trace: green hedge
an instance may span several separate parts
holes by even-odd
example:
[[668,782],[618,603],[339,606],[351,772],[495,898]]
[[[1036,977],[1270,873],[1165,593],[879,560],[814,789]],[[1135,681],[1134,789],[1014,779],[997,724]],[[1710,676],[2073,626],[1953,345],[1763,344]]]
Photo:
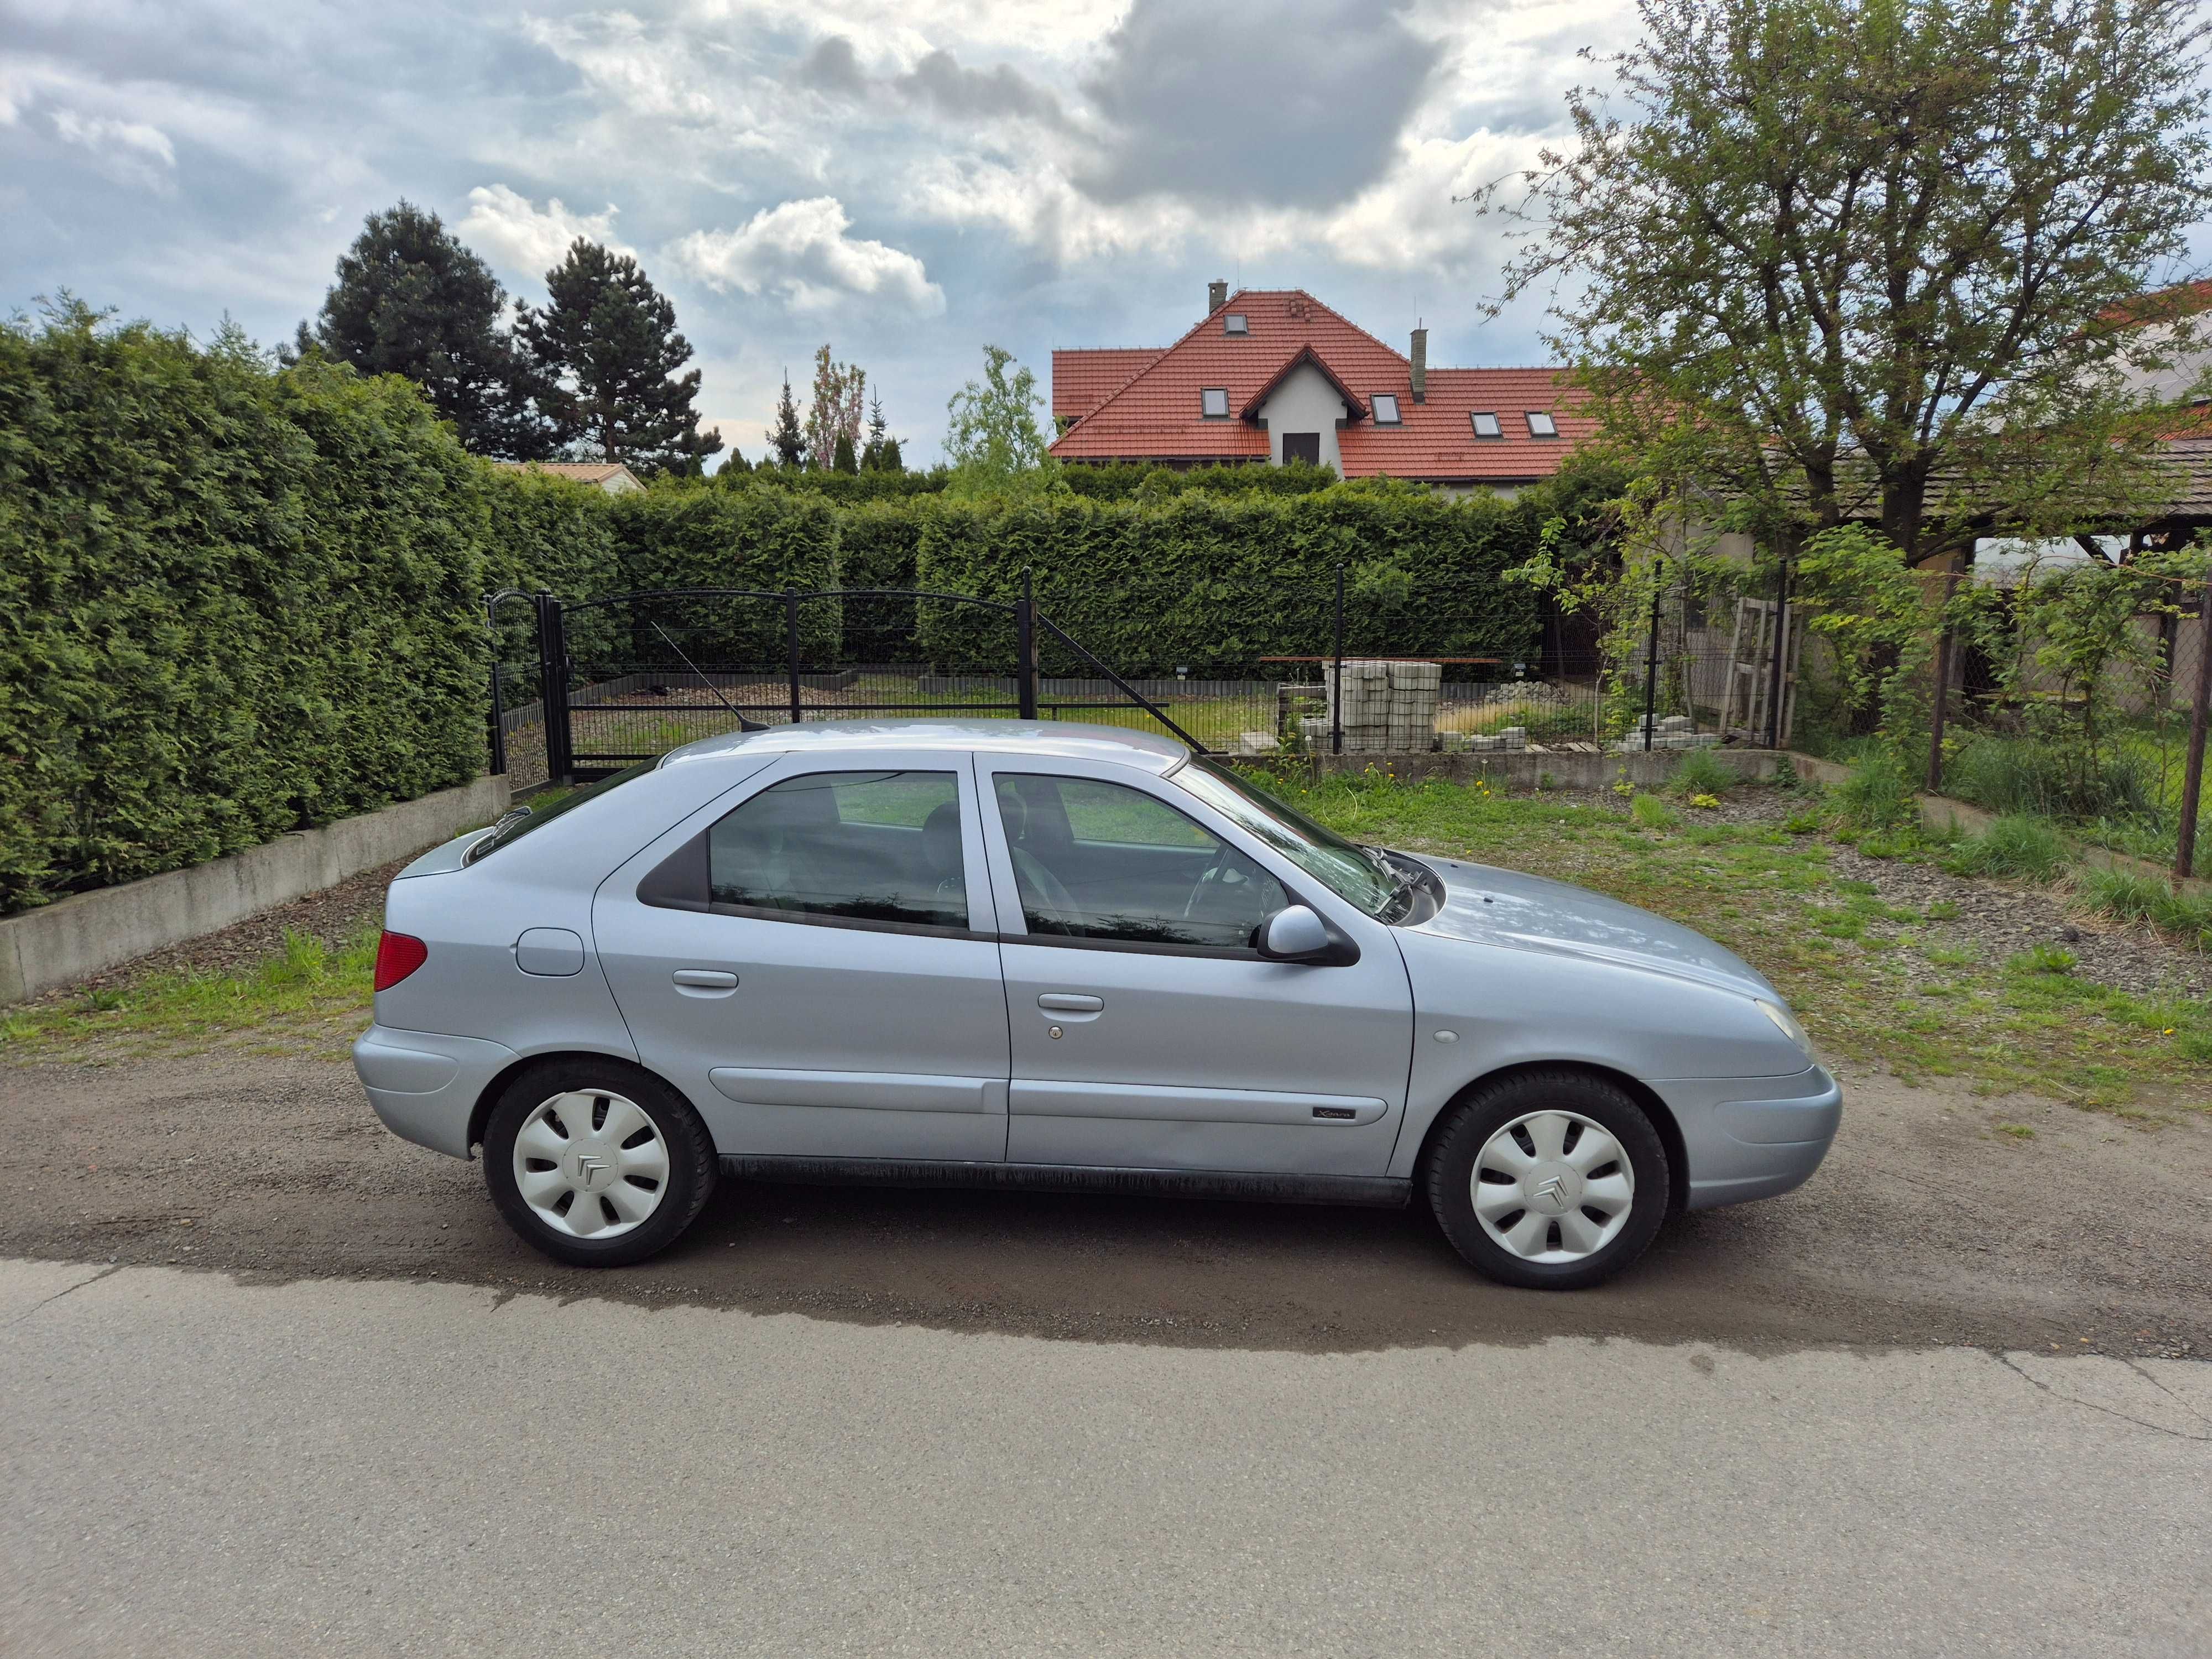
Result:
[[[839,586],[841,511],[817,493],[780,490],[731,491],[694,481],[673,483],[608,500],[621,576],[619,592],[732,586],[774,592],[834,589]],[[787,661],[787,617],[779,601],[730,599],[644,601],[610,607],[605,614],[629,619],[635,660],[667,664],[674,656],[653,624],[665,628],[691,659],[704,666],[779,667]],[[809,665],[835,665],[842,653],[843,613],[836,599],[813,599],[800,606],[801,654]]]
[[[1123,673],[1225,668],[1249,673],[1264,655],[1319,655],[1331,649],[1335,568],[1347,567],[1346,643],[1349,653],[1531,659],[1540,641],[1541,603],[1534,589],[1501,576],[1532,553],[1551,507],[1537,495],[1510,503],[1486,495],[1455,502],[1411,486],[1358,483],[1290,496],[1186,493],[1154,504],[1102,502],[1073,496],[1015,505],[936,502],[924,518],[917,566],[921,586],[1006,599],[1018,592],[1023,567],[1031,569],[1040,608],[1092,653]],[[926,609],[920,623],[926,656],[942,669],[975,672],[1003,667],[1003,629],[986,613],[949,607]],[[1046,652],[1048,668],[1075,665],[1066,653]]]
[[110,329],[75,308],[0,331],[0,911],[203,861],[308,826],[466,781],[483,766],[484,648],[477,608],[486,501],[480,472],[408,386],[319,366],[274,373],[241,342],[225,339],[210,350],[143,325]]
[[1256,464],[1217,465],[1178,471],[1152,463],[1132,462],[1103,464],[1077,463],[1065,465],[1061,475],[1072,493],[1097,500],[1116,501],[1133,499],[1142,489],[1149,496],[1199,491],[1214,494],[1261,493],[1277,496],[1315,494],[1340,482],[1334,469],[1321,464],[1297,462],[1279,466]]

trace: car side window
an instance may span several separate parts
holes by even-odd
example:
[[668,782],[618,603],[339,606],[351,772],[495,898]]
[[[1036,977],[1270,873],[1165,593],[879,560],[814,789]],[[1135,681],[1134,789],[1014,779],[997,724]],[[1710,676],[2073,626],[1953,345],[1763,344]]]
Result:
[[1257,863],[1176,809],[1140,790],[1103,781],[1041,775],[1000,774],[995,792],[1028,930],[1034,934],[1177,946],[1252,949],[1264,921],[1291,902],[1283,887]]
[[819,773],[787,779],[752,797],[715,823],[707,836],[711,908],[801,919],[811,916],[911,926],[965,929],[969,920],[957,777],[951,772],[901,770]]

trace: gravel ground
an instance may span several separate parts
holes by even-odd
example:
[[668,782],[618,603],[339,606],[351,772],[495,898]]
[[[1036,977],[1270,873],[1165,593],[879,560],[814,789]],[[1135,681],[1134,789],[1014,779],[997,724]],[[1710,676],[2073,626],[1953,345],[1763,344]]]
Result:
[[[1576,1335],[1712,1341],[1748,1350],[1936,1343],[2136,1356],[2212,1354],[2212,1124],[2197,1120],[2148,1134],[2106,1118],[2020,1097],[1988,1098],[1847,1069],[1844,1127],[1825,1166],[1808,1186],[1782,1199],[1678,1218],[1642,1262],[1609,1286],[1567,1297],[1505,1290],[1474,1277],[1420,1213],[1085,1196],[815,1188],[728,1182],[677,1248],[635,1270],[596,1275],[550,1264],[507,1231],[484,1194],[479,1167],[404,1144],[377,1123],[345,1063],[221,1054],[91,1066],[0,1067],[0,1142],[13,1149],[9,1204],[0,1207],[0,1255],[221,1270],[251,1279],[434,1279],[665,1306],[668,1298],[849,1322],[1206,1346],[1337,1352]],[[1998,1121],[2033,1124],[2032,1141],[1998,1133]]]

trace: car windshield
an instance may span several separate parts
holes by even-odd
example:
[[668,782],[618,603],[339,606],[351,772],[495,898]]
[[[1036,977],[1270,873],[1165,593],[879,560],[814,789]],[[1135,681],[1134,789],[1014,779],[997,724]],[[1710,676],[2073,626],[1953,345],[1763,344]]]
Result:
[[506,846],[589,800],[599,798],[629,781],[655,769],[660,762],[655,757],[617,772],[596,784],[578,787],[543,805],[516,809],[502,817],[491,833],[470,847],[463,861],[471,864],[490,853]]
[[1227,769],[1210,760],[1195,759],[1176,771],[1173,781],[1371,916],[1385,918],[1406,889],[1409,879],[1376,852],[1363,848],[1309,819]]

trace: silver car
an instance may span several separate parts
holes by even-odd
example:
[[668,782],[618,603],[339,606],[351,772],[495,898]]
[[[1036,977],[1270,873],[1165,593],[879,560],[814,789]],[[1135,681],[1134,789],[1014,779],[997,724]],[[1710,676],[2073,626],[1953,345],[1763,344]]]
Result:
[[372,1025],[353,1051],[372,1105],[399,1136],[462,1158],[481,1147],[491,1198],[518,1233],[565,1263],[627,1265],[668,1247],[699,1214],[719,1176],[1158,1192],[1374,1206],[1423,1202],[1471,1265],[1518,1286],[1588,1286],[1634,1261],[1668,1213],[1786,1193],[1814,1173],[1838,1127],[1842,1095],[1771,985],[1738,957],[1687,929],[1577,888],[1497,868],[1352,844],[1182,744],[1115,728],[984,720],[804,725],[710,738],[424,854],[391,884]]

